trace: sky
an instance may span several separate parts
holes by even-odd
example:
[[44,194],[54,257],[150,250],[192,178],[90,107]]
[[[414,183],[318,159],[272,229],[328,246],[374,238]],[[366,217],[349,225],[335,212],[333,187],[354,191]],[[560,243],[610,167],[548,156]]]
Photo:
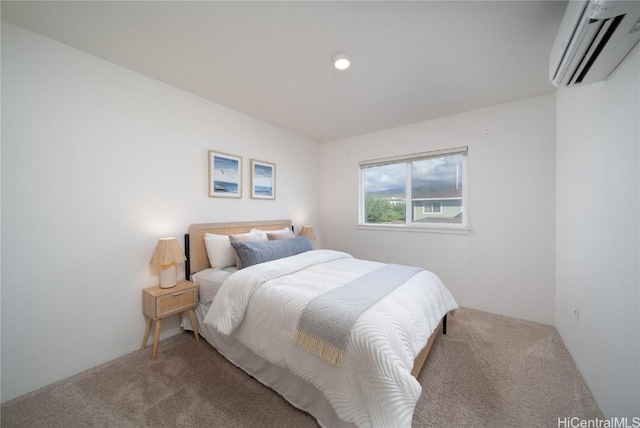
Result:
[[[463,155],[457,154],[448,156],[412,161],[412,181],[414,190],[427,187],[431,190],[439,190],[456,187],[456,179],[461,185],[462,171],[462,161]],[[403,193],[406,186],[406,178],[407,170],[406,163],[399,163],[366,168],[364,177],[366,193],[373,192],[395,190],[402,189]]]

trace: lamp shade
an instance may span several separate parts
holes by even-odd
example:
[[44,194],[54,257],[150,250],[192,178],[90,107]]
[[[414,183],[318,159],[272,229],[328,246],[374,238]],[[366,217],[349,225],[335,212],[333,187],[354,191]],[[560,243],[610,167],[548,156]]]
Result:
[[177,284],[177,273],[175,263],[185,261],[186,259],[176,239],[177,238],[161,238],[158,243],[155,250],[150,263],[152,265],[160,265],[160,288],[171,288]]
[[176,238],[161,238],[158,243],[153,254],[150,264],[155,265],[168,265],[177,262],[182,262],[186,260],[185,256],[180,247]]
[[315,236],[313,229],[311,226],[303,226],[301,229],[299,234],[302,235],[306,235],[310,240],[314,240],[316,239]]

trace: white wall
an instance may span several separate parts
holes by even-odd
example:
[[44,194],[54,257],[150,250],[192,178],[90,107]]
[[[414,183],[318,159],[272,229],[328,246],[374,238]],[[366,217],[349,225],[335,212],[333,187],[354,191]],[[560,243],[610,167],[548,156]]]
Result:
[[[560,90],[557,94],[557,170],[556,325],[559,332],[591,389],[605,416],[640,416],[640,274],[639,270],[640,248],[639,208],[640,194],[639,176],[640,162],[640,55],[638,46],[607,81],[581,87]],[[572,311],[574,305],[579,305],[579,320],[574,317]]]
[[[311,224],[320,236],[319,203],[315,190],[319,188],[318,144],[3,22],[2,27],[2,303],[2,401],[12,398],[139,348],[145,327],[141,306],[141,289],[158,283],[157,272],[148,265],[159,236],[176,236],[181,240],[190,223],[222,221],[291,218],[297,226]],[[232,153],[244,158],[244,196],[240,201],[207,197],[207,151],[211,149]],[[276,201],[252,200],[248,195],[250,157],[272,162],[277,164],[277,197]],[[162,338],[177,333],[177,319],[163,327]]]
[[[545,96],[474,111],[333,142],[322,145],[322,209],[323,241],[326,247],[348,251],[356,257],[422,266],[438,274],[450,289],[460,305],[505,315],[551,324],[554,316],[554,268],[555,112],[553,96]],[[468,211],[471,230],[469,235],[367,230],[358,229],[358,161],[468,145]]]

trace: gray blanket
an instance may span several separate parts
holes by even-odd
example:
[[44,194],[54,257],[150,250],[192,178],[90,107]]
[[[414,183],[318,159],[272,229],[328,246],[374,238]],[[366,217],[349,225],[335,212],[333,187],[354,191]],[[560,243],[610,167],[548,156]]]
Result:
[[343,356],[351,330],[359,316],[369,308],[418,272],[423,268],[389,264],[377,269],[354,280],[316,297],[309,302],[300,316],[294,335],[294,343],[336,365],[342,365]]

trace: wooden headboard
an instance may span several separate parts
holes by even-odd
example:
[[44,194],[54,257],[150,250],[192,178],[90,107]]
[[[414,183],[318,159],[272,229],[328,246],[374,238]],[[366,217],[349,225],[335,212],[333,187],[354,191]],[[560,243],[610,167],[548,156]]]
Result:
[[185,248],[187,260],[185,267],[186,278],[190,280],[190,275],[210,267],[205,245],[204,238],[206,233],[224,235],[246,233],[254,228],[262,230],[275,230],[282,229],[286,227],[292,229],[292,224],[291,220],[269,220],[267,221],[237,222],[217,223],[195,224],[190,225],[187,234],[185,234]]

